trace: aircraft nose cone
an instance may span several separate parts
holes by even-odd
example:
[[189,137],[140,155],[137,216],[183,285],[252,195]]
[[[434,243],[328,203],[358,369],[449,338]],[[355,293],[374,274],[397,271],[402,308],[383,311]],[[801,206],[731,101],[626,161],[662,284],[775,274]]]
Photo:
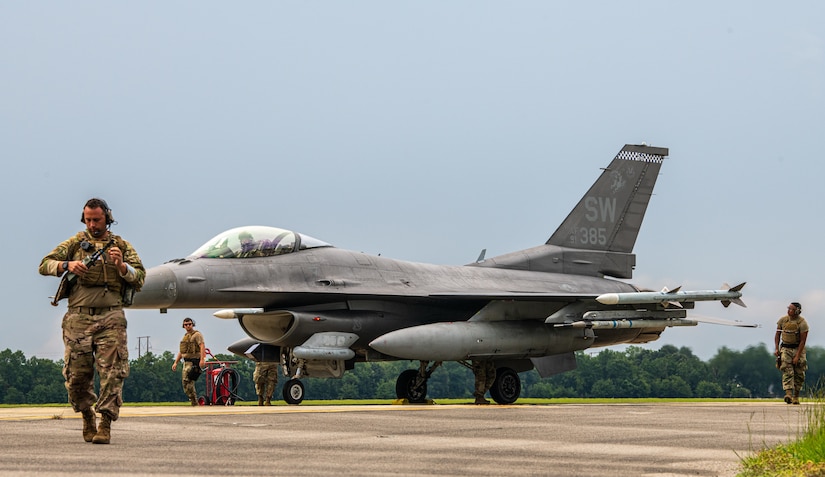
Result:
[[147,272],[144,284],[140,291],[136,293],[131,308],[154,309],[162,309],[167,308],[173,305],[177,297],[177,279],[174,273],[167,267],[162,265],[156,267],[150,268]]

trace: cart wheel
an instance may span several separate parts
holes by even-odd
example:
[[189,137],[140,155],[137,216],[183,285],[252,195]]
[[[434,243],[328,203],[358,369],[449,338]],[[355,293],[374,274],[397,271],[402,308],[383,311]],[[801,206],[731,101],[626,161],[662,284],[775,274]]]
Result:
[[207,404],[207,400],[205,396],[200,396],[197,401],[198,403],[198,405],[203,406]]
[[304,386],[300,380],[296,379],[291,379],[284,384],[283,391],[283,398],[287,404],[300,404],[304,397]]

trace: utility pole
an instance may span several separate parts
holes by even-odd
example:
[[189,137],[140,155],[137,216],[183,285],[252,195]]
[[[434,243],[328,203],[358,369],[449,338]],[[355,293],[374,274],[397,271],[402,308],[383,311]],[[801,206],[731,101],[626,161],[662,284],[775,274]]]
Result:
[[142,349],[142,342],[145,338],[146,343],[145,350],[145,352],[149,352],[151,348],[151,346],[149,340],[150,336],[139,336],[138,339],[138,357],[139,359],[142,355],[141,351]]

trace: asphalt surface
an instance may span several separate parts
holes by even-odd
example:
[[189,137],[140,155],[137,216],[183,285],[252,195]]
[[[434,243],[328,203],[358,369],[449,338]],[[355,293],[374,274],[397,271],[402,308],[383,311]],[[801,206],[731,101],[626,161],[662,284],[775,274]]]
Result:
[[111,445],[96,445],[82,441],[80,416],[67,407],[0,409],[0,475],[37,476],[91,475],[158,476],[255,476],[264,475],[499,476],[503,475],[580,476],[735,476],[741,459],[764,447],[797,439],[807,422],[807,405],[790,406],[778,401],[774,403],[584,404],[517,405],[506,406],[440,405],[331,406],[123,407],[120,419],[113,423]]

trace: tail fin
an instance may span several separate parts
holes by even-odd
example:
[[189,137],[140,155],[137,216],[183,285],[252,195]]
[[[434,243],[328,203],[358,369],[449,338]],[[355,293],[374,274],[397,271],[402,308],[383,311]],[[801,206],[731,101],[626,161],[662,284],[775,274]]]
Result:
[[555,232],[544,245],[495,257],[473,265],[478,266],[597,276],[607,275],[619,278],[631,278],[636,258],[632,253],[662,162],[668,154],[668,149],[644,145],[625,145]]
[[587,250],[612,251],[627,253],[632,252],[663,160],[668,154],[668,149],[639,145],[625,145],[556,231],[546,243],[563,247]]

